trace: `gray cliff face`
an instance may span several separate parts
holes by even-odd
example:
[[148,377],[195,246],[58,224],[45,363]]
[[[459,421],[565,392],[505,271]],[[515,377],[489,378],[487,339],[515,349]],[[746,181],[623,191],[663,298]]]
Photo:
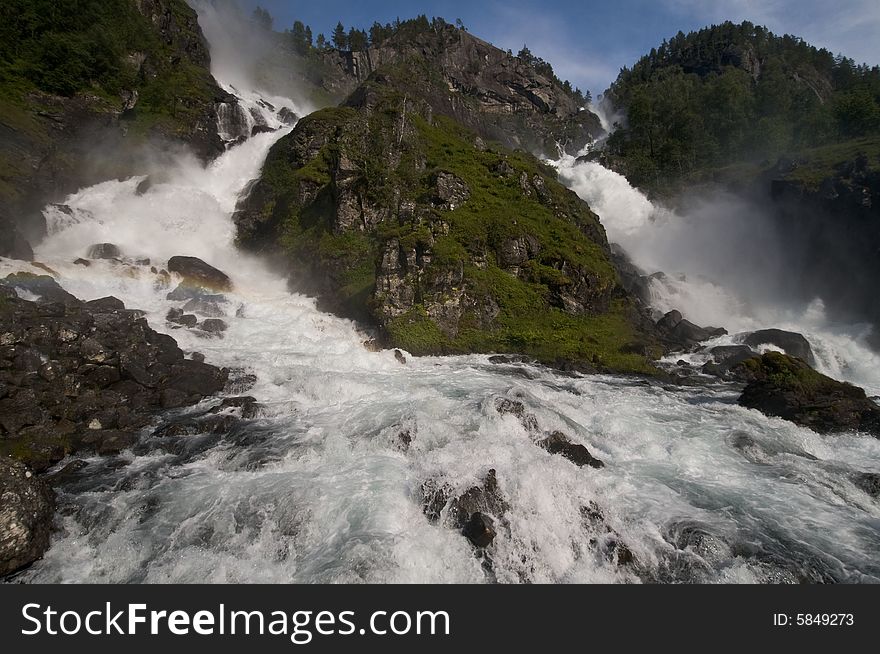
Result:
[[[328,51],[320,55],[332,73],[323,77],[321,83],[326,91],[337,96],[354,93],[358,86],[382,68],[420,59],[430,62],[430,94],[427,99],[437,112],[449,115],[485,138],[497,141],[510,148],[519,148],[542,154],[557,154],[557,143],[573,155],[601,133],[601,126],[596,115],[582,109],[558,83],[538,73],[532,66],[461,29],[447,26],[415,35],[396,35],[381,45],[362,52]],[[346,102],[354,107],[362,102],[362,97],[356,94]]]

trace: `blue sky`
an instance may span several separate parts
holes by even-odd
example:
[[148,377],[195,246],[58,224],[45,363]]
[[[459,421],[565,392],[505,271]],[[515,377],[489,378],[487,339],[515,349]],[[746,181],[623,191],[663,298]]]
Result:
[[880,0],[604,0],[489,0],[464,2],[449,0],[389,0],[352,2],[343,0],[238,0],[248,10],[259,4],[270,11],[279,30],[289,27],[297,18],[311,25],[316,35],[321,32],[329,33],[339,19],[347,26],[367,27],[375,20],[387,22],[397,17],[408,18],[423,13],[453,21],[460,17],[470,31],[502,48],[518,51],[525,42],[534,53],[551,62],[558,75],[597,95],[607,87],[622,66],[629,65],[664,39],[681,29],[685,32],[728,19],[738,21],[746,20],[765,25],[775,32],[795,34],[816,45],[873,65],[880,64]]

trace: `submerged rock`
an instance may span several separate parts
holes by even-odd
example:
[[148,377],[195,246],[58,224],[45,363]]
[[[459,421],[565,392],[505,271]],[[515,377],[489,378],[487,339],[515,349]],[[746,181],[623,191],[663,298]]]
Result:
[[0,455],[0,577],[5,576],[39,559],[48,548],[54,513],[54,494],[46,484],[35,476],[21,463]]
[[880,438],[880,408],[867,397],[863,389],[852,385],[834,380],[815,371],[805,361],[777,352],[769,352],[760,357],[756,357],[741,364],[744,374],[751,380],[738,400],[741,406],[758,410],[769,416],[779,417],[822,433],[849,431],[861,431]]
[[552,454],[557,454],[562,456],[570,461],[579,467],[588,466],[598,469],[605,467],[604,462],[599,459],[592,456],[586,447],[580,444],[572,443],[568,436],[562,433],[557,431],[537,443],[542,448]]
[[767,329],[753,332],[747,335],[744,341],[745,344],[753,348],[757,348],[762,345],[773,345],[780,348],[787,354],[793,357],[800,358],[812,367],[816,367],[816,360],[810,343],[802,334],[775,329]]
[[454,528],[460,530],[477,549],[485,549],[491,545],[497,535],[496,523],[504,524],[504,515],[509,507],[499,489],[495,469],[490,469],[480,485],[472,487],[459,496],[453,497],[453,490],[447,484],[438,484],[432,479],[422,485],[423,503],[423,511],[430,521],[438,522],[445,513],[447,522]]

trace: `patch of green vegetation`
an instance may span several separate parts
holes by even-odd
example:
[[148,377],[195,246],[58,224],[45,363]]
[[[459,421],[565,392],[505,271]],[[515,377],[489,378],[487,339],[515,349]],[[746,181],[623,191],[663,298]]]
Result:
[[761,356],[747,360],[743,364],[751,374],[767,382],[780,391],[791,391],[800,394],[807,394],[824,393],[851,389],[859,394],[858,388],[832,379],[814,370],[804,363],[783,353],[770,351]]
[[808,189],[817,190],[823,180],[834,175],[843,164],[851,162],[861,155],[866,156],[871,164],[876,167],[880,164],[880,135],[856,139],[800,151],[791,158],[798,163],[797,167],[786,176],[788,179],[801,182]]
[[417,306],[409,312],[390,321],[385,328],[392,344],[418,356],[423,355],[436,354],[444,351],[447,339],[434,321],[430,319],[422,306]]
[[[496,150],[478,151],[473,145],[475,136],[449,118],[438,115],[431,124],[419,117],[413,118],[425,144],[428,174],[438,171],[450,172],[464,181],[470,190],[469,200],[453,211],[442,212],[442,217],[450,223],[452,236],[467,250],[473,253],[482,251],[486,246],[497,251],[510,238],[530,235],[541,243],[540,263],[551,264],[565,262],[596,274],[610,285],[616,284],[616,274],[602,245],[585,236],[583,232],[603,234],[598,219],[580,200],[560,185],[536,159],[522,152],[505,154]],[[520,183],[524,173],[530,185],[535,177],[539,178],[550,199],[542,201],[533,190],[530,198]],[[497,171],[504,162],[513,171],[503,176]]]

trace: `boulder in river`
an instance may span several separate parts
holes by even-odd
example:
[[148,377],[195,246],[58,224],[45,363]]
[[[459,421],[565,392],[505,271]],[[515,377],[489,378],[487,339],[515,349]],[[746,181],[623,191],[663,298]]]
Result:
[[688,349],[692,348],[698,344],[727,334],[726,329],[715,327],[701,327],[685,319],[679,311],[673,310],[665,315],[655,324],[662,340],[670,347]]
[[119,259],[122,255],[120,248],[114,244],[110,243],[101,243],[89,246],[87,257],[90,259],[105,259],[110,260],[115,259]]
[[780,348],[787,354],[793,357],[800,358],[812,367],[816,366],[815,357],[810,343],[802,334],[776,329],[766,329],[753,332],[746,336],[744,343],[753,348],[757,348],[762,345],[773,345]]
[[867,397],[864,390],[852,385],[834,380],[814,370],[802,360],[777,352],[767,352],[762,356],[751,359],[741,364],[750,381],[739,399],[739,405],[758,410],[766,415],[782,418],[821,433],[855,431],[868,433],[880,438],[880,407]]
[[560,455],[573,463],[579,467],[588,466],[599,469],[604,467],[604,462],[597,458],[593,457],[586,447],[580,444],[573,443],[565,434],[557,431],[552,433],[546,438],[538,442],[539,446],[548,452],[555,455]]
[[225,273],[196,257],[176,256],[170,259],[168,265],[168,271],[182,276],[185,287],[201,289],[210,292],[224,292],[232,290],[232,284],[230,279]]
[[712,361],[707,362],[702,368],[703,373],[726,379],[733,378],[737,376],[735,372],[741,363],[756,356],[756,352],[752,348],[747,345],[732,345],[728,346],[718,346],[710,349],[709,353],[712,357]]
[[21,463],[6,456],[0,456],[0,541],[0,578],[34,562],[40,558],[48,548],[54,515],[54,492]]

